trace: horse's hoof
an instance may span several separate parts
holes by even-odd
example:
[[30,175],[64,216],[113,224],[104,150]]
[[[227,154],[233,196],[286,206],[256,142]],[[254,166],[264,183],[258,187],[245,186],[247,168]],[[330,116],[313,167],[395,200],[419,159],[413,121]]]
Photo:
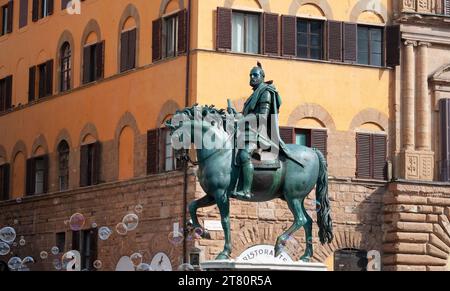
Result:
[[223,252],[219,254],[216,258],[216,260],[230,260],[231,258],[227,253]]

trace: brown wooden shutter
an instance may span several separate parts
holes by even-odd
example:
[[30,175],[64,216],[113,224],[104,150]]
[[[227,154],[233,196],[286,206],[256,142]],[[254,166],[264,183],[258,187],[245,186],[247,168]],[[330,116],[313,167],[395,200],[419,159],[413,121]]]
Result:
[[329,21],[327,22],[328,32],[328,59],[332,61],[337,61],[341,62],[342,60],[342,24],[344,23],[337,21]]
[[29,84],[28,97],[28,101],[30,102],[34,101],[35,97],[35,91],[36,73],[36,67],[34,66],[29,69]]
[[45,86],[46,90],[45,95],[48,96],[52,95],[53,93],[53,60],[50,60],[46,62],[46,84]]
[[343,26],[343,32],[344,38],[343,36],[344,44],[344,62],[356,63],[357,61],[357,25],[354,23],[344,23]]
[[158,129],[156,130],[149,130],[147,133],[147,174],[154,174],[158,173],[159,167],[158,168],[159,160],[159,131]]
[[39,17],[39,0],[33,0],[32,13],[32,21],[34,22],[38,21]]
[[187,10],[185,9],[179,12],[178,13],[178,39],[177,50],[177,54],[181,54],[186,52],[187,50],[187,36],[189,32],[188,31],[188,22],[187,24],[188,19]]
[[395,25],[393,26],[387,26],[386,29],[386,65],[390,67],[394,67],[400,65],[400,58],[401,40],[400,27],[399,25]]
[[290,16],[282,15],[281,19],[282,25],[282,55],[285,56],[295,56],[296,54],[296,17],[294,16]]
[[278,35],[279,31],[279,15],[271,13],[263,13],[264,27],[264,54],[269,54],[278,55],[279,53],[278,41],[279,37]]
[[120,67],[120,71],[123,72],[127,70],[128,68],[128,56],[129,52],[128,49],[129,39],[129,35],[128,31],[126,32],[121,33],[121,50]]
[[371,139],[370,134],[364,134],[358,133],[356,137],[356,157],[357,169],[356,176],[357,178],[370,179],[371,177],[371,156],[370,152],[371,144]]
[[162,19],[160,18],[158,19],[153,21],[152,24],[152,61],[154,62],[161,59],[162,55],[162,49],[161,45],[162,37]]
[[88,186],[89,182],[88,180],[89,166],[89,145],[82,145],[80,149],[80,186],[83,187]]
[[216,46],[218,50],[232,50],[232,10],[228,8],[219,7],[217,8],[216,23]]
[[295,144],[295,132],[294,128],[290,127],[280,127],[280,138],[287,144]]
[[5,110],[7,110],[11,108],[12,104],[12,87],[13,77],[10,75],[5,78],[6,94],[4,97],[5,106]]
[[372,174],[373,172],[372,178],[379,180],[386,180],[387,178],[386,164],[387,150],[387,137],[384,135],[372,135],[372,155],[371,153],[372,161]]
[[29,159],[27,159],[26,166],[26,189],[27,195],[34,195],[35,193],[35,159],[33,158]]
[[136,52],[137,36],[137,29],[134,29],[129,31],[128,48],[128,59],[127,61],[128,65],[128,69],[132,69],[136,67],[136,56],[137,50]]
[[321,151],[324,156],[327,157],[327,141],[328,135],[326,130],[312,129],[311,132],[311,146],[312,148],[316,148]]
[[449,15],[450,17],[450,0],[444,0],[444,13],[445,15]]
[[91,61],[91,46],[85,46],[83,50],[83,84],[89,83],[91,81],[90,77],[91,67],[92,66]]
[[96,142],[93,147],[94,154],[93,155],[93,164],[92,183],[94,185],[96,185],[100,183],[101,169],[101,158],[102,154],[101,149],[101,144],[100,142]]
[[43,157],[44,177],[43,184],[43,193],[48,193],[49,187],[49,157],[50,156],[46,155],[44,156]]
[[47,5],[47,13],[48,15],[52,15],[54,10],[54,0],[48,0]]
[[9,198],[9,193],[10,173],[10,165],[8,164],[2,164],[4,165],[0,166],[0,200],[8,200]]
[[7,33],[11,33],[13,29],[13,14],[14,16],[13,9],[14,7],[13,0],[10,0],[8,3],[8,7],[7,14],[8,12],[7,19]]
[[105,45],[105,41],[100,41],[102,42],[97,43],[96,48],[96,55],[97,53],[96,60],[97,60],[96,67],[96,80],[102,79],[104,76],[104,63]]
[[441,146],[440,147],[441,156],[440,157],[440,175],[441,181],[450,181],[450,99],[444,98],[439,100],[440,135],[439,137]]
[[19,28],[21,28],[27,25],[28,17],[28,1],[30,0],[20,0],[20,4],[19,19]]

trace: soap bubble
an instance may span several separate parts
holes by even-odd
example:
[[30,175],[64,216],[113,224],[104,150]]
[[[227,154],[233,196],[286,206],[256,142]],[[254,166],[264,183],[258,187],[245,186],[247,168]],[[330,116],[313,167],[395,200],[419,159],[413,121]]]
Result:
[[11,245],[14,247],[17,247],[18,243],[17,245],[17,242],[15,242]]
[[58,259],[54,259],[53,261],[53,265],[56,270],[61,270],[62,268],[62,262]]
[[33,264],[35,263],[35,261],[33,257],[29,256],[25,257],[22,261],[22,265]]
[[200,227],[198,227],[194,229],[194,237],[197,238],[201,238],[203,234],[203,229]]
[[98,232],[98,235],[101,240],[107,240],[110,236],[112,233],[111,229],[107,227],[101,227]]
[[8,267],[12,270],[17,270],[22,264],[22,260],[18,257],[12,257],[8,262]]
[[97,261],[94,261],[93,265],[95,269],[101,269],[102,267],[102,262],[99,260],[95,260]]
[[126,235],[128,230],[127,231],[127,226],[122,222],[123,223],[118,223],[116,226],[116,230],[118,234],[122,235]]
[[0,256],[4,256],[8,254],[10,251],[10,247],[7,243],[3,242],[0,242]]
[[26,244],[26,240],[22,238],[21,240],[20,238],[19,244],[20,246],[24,246]]
[[16,225],[20,222],[16,219],[14,219],[13,223]]
[[184,238],[181,230],[177,232],[170,232],[168,236],[168,241],[174,245],[179,245],[183,242]]
[[122,223],[126,225],[127,231],[131,231],[136,229],[138,225],[139,221],[139,219],[137,215],[135,214],[128,214],[123,218]]
[[143,209],[143,206],[140,204],[139,204],[135,206],[135,209],[134,209],[137,214],[138,214],[142,213]]
[[55,255],[59,254],[60,251],[58,247],[56,246],[55,246],[51,248],[51,252],[54,256]]
[[97,228],[97,224],[95,223],[96,222],[92,223],[91,227],[93,228]]
[[73,231],[77,231],[81,230],[84,225],[86,220],[83,214],[78,213],[74,213],[70,218],[69,223],[70,227]]
[[22,201],[22,197],[21,199],[20,197],[16,199],[16,203],[21,203]]
[[143,263],[139,264],[136,268],[136,271],[152,271],[152,269],[150,265],[145,263]]
[[40,254],[40,258],[44,260],[48,258],[48,253],[45,251],[41,251]]
[[141,264],[143,259],[143,258],[142,254],[138,253],[135,253],[131,255],[130,258],[134,266],[137,266]]
[[15,240],[16,236],[16,232],[15,232],[14,228],[10,227],[3,227],[0,231],[0,240],[10,244]]

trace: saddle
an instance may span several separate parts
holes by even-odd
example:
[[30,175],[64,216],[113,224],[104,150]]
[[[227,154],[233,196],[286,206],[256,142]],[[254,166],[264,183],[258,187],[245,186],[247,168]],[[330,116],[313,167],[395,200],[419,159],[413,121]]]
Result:
[[279,159],[279,155],[273,153],[268,151],[264,151],[260,149],[256,149],[252,154],[252,159],[251,161],[253,165],[255,170],[276,170],[280,168],[281,164]]

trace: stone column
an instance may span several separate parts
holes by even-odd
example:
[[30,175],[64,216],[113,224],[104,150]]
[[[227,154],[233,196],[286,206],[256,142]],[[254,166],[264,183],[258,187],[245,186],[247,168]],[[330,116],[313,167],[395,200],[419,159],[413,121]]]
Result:
[[405,41],[404,54],[404,60],[405,64],[403,74],[403,79],[402,83],[403,91],[403,123],[404,127],[403,136],[403,146],[404,150],[415,150],[415,61],[414,46],[416,46],[416,42],[412,41]]
[[430,151],[431,149],[431,102],[431,98],[428,91],[428,47],[431,45],[428,43],[420,42],[418,45],[419,49],[418,50],[417,79],[417,151]]

